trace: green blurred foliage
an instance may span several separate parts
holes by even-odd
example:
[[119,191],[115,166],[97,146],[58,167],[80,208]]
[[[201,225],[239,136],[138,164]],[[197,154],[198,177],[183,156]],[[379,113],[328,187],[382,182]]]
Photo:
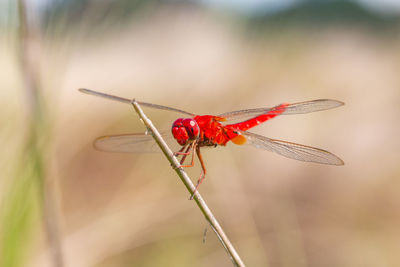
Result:
[[0,231],[0,247],[1,249],[0,266],[18,267],[22,266],[26,266],[27,257],[32,240],[35,235],[35,229],[38,230],[38,223],[41,203],[40,201],[44,174],[41,151],[37,150],[36,144],[31,142],[24,150],[16,168],[16,174],[12,180],[12,186],[3,197],[0,221],[1,228]]
[[357,2],[346,0],[336,0],[332,1],[320,0],[309,0],[307,1],[301,1],[296,5],[288,9],[273,15],[259,15],[249,19],[250,25],[261,28],[266,26],[285,27],[302,27],[311,30],[324,29],[329,26],[346,27],[352,27],[356,26],[376,31],[389,30],[397,30],[400,20],[399,16],[393,15],[385,15],[377,13],[367,9]]

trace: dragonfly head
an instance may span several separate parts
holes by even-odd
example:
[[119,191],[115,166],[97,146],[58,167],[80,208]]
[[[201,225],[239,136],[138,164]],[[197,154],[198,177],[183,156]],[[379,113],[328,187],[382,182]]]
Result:
[[194,119],[188,118],[182,119],[184,118],[179,118],[173,123],[172,128],[172,133],[174,137],[181,146],[185,145],[190,141],[197,139],[199,137],[200,129],[197,123]]

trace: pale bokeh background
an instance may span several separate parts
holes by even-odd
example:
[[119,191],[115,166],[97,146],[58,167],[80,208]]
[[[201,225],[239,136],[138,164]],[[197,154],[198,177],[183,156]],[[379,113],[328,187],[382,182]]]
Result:
[[[376,19],[353,16],[341,17],[341,8],[329,18],[309,18],[293,13],[256,17],[227,9],[214,9],[198,4],[152,3],[120,20],[122,7],[105,2],[101,4],[92,3],[75,16],[62,9],[38,28],[32,40],[41,89],[49,116],[46,139],[47,147],[43,152],[45,171],[55,189],[55,198],[65,265],[74,267],[145,266],[231,266],[229,259],[212,231],[208,229],[206,244],[201,243],[206,222],[165,158],[160,154],[115,154],[96,151],[92,146],[93,139],[101,135],[145,131],[131,106],[80,94],[76,88],[85,87],[121,96],[183,109],[199,114],[216,114],[237,109],[272,106],[284,102],[296,102],[321,98],[342,100],[346,105],[337,109],[310,114],[278,117],[256,128],[254,132],[267,136],[323,148],[336,154],[346,162],[342,167],[328,166],[299,162],[249,147],[232,145],[202,150],[208,173],[200,191],[231,239],[247,266],[400,266],[399,172],[400,44],[398,23],[392,16]],[[1,124],[0,133],[3,144],[0,155],[0,165],[4,171],[0,183],[3,208],[11,201],[7,197],[23,141],[26,118],[24,114],[25,98],[17,56],[13,23],[4,28],[0,44]],[[38,215],[28,239],[31,243],[23,266],[51,266],[49,258],[50,248]],[[160,111],[146,110],[156,125],[167,130],[179,114]],[[196,180],[200,170],[198,165],[187,172]],[[346,11],[354,8],[353,4],[343,5]]]

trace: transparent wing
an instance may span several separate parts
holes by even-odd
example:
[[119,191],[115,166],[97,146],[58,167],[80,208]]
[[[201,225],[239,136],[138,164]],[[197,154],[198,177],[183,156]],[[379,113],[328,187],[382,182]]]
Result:
[[[131,104],[134,99],[129,99],[116,96],[103,93],[88,89],[80,88],[79,91],[83,93],[100,97],[124,103]],[[172,111],[191,116],[195,116],[194,114],[178,109],[160,105],[154,104],[139,101],[135,101],[140,104],[139,105],[151,108],[163,110]]]
[[[146,153],[161,152],[160,148],[158,147],[150,133],[134,133],[132,134],[124,134],[116,135],[102,136],[98,138],[94,141],[94,147],[100,151],[111,152],[134,153]],[[175,146],[171,136],[164,133],[162,135],[167,142],[172,143],[174,147],[170,149],[175,149],[176,145]]]
[[345,104],[341,101],[326,99],[319,99],[315,100],[302,102],[290,104],[284,104],[280,105],[270,108],[264,108],[248,109],[229,112],[218,115],[220,117],[224,117],[227,121],[236,120],[243,120],[258,116],[264,114],[282,109],[285,111],[277,113],[288,115],[295,114],[300,114],[313,112],[325,110],[335,108]]
[[246,137],[247,143],[256,147],[257,148],[263,149],[275,152],[285,157],[297,160],[318,163],[332,165],[343,165],[344,163],[340,158],[333,154],[327,151],[321,149],[303,145],[269,138],[249,132],[239,131],[242,135]]

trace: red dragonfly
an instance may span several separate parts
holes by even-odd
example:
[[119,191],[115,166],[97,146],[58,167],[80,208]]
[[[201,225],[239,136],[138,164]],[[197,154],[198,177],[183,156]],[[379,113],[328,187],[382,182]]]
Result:
[[[172,134],[177,143],[182,146],[180,150],[175,152],[175,156],[182,156],[180,163],[183,167],[190,167],[194,165],[194,152],[196,152],[202,168],[202,172],[196,186],[196,190],[204,179],[206,174],[206,169],[200,151],[200,147],[211,147],[224,146],[229,142],[239,145],[248,144],[252,145],[258,148],[275,152],[286,157],[302,161],[333,165],[343,165],[344,163],[340,158],[329,152],[321,149],[285,141],[269,138],[246,131],[279,115],[286,115],[307,113],[330,109],[343,105],[344,103],[339,101],[327,99],[319,99],[315,100],[302,102],[291,104],[281,104],[271,108],[261,108],[240,110],[224,113],[216,116],[212,115],[196,115],[179,109],[153,104],[137,101],[142,106],[157,109],[177,112],[185,115],[188,118],[178,118],[172,125]],[[100,137],[95,140],[94,145],[99,150],[111,152],[140,152],[146,144],[150,144],[154,141],[150,133],[135,133]],[[82,93],[98,96],[125,103],[131,104],[132,100],[87,89],[79,89]],[[182,165],[189,154],[192,154],[191,164],[187,165]],[[235,120],[241,120],[240,122],[229,124],[226,123]]]

